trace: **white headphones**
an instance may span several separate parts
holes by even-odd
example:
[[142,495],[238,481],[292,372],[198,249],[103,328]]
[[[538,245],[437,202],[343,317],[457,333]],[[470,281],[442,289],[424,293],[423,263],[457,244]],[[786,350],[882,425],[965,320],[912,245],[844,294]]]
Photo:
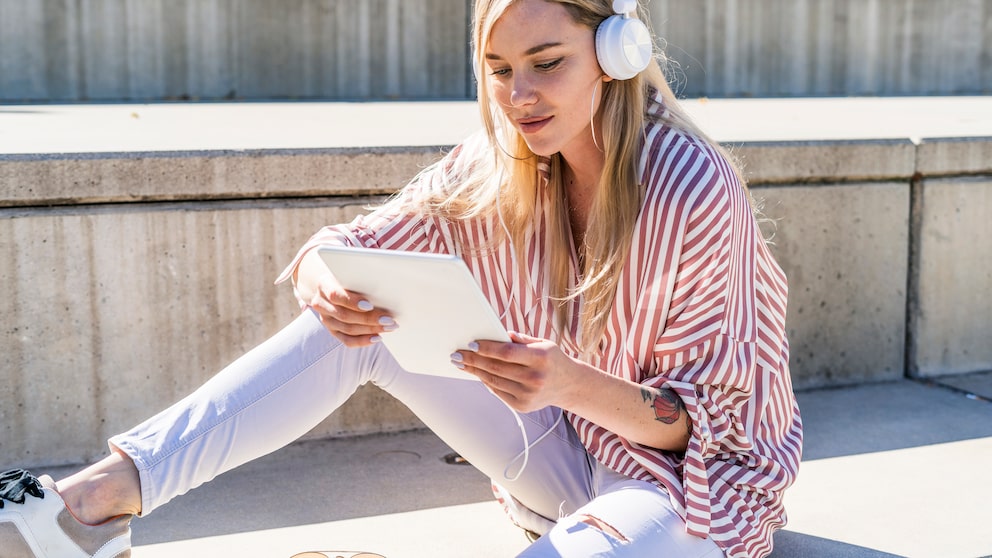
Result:
[[630,17],[630,13],[636,11],[637,0],[613,0],[613,9],[616,14],[604,20],[596,30],[596,50],[599,63],[604,73],[614,79],[625,80],[634,77],[649,66],[652,55],[652,46],[650,34],[645,24],[635,17]]

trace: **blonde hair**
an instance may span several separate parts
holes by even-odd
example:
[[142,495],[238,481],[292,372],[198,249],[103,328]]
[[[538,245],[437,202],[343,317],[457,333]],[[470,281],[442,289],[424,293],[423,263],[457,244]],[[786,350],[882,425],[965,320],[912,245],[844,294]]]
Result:
[[[646,118],[658,121],[708,141],[682,110],[656,59],[642,72],[630,80],[613,80],[602,83],[601,119],[604,165],[596,196],[591,205],[584,246],[575,246],[583,263],[578,284],[571,284],[570,228],[563,173],[563,162],[559,153],[550,157],[546,215],[549,235],[545,242],[549,256],[550,294],[557,303],[555,322],[560,334],[571,321],[568,302],[582,295],[579,340],[584,351],[597,349],[609,319],[619,277],[628,257],[634,228],[643,199],[637,168]],[[542,174],[538,170],[539,157],[534,154],[494,101],[484,71],[487,63],[484,52],[494,24],[514,0],[475,0],[473,24],[474,65],[478,89],[478,99],[491,157],[476,161],[456,173],[440,172],[441,187],[433,188],[426,195],[394,199],[400,210],[426,212],[451,220],[499,218],[516,252],[521,253],[534,220]],[[548,0],[563,4],[574,21],[594,32],[600,23],[613,14],[611,0]],[[651,89],[661,93],[666,109],[664,115],[646,115],[646,97]],[[656,47],[657,59],[664,57]],[[641,8],[641,18],[647,21]]]

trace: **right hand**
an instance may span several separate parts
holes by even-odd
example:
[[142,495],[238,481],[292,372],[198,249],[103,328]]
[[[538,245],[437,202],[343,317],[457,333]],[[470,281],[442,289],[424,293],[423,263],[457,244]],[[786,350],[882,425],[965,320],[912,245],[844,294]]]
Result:
[[317,281],[317,287],[308,304],[317,314],[321,322],[329,332],[349,347],[364,347],[380,341],[380,335],[384,332],[393,330],[397,327],[388,311],[372,307],[371,303],[364,295],[344,289],[331,273],[321,274]]

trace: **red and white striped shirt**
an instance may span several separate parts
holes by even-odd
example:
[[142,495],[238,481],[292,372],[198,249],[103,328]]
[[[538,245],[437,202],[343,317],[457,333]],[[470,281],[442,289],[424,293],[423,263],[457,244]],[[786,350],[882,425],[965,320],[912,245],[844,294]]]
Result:
[[[629,259],[621,274],[610,319],[599,352],[581,357],[604,371],[646,386],[673,389],[683,400],[693,422],[693,432],[685,455],[640,446],[572,413],[565,413],[589,452],[614,471],[663,486],[692,534],[711,537],[731,557],[761,557],[771,552],[773,531],[786,523],[782,493],[796,478],[801,455],[802,427],[790,380],[785,323],[787,293],[786,278],[768,250],[755,221],[747,196],[731,166],[710,144],[662,124],[648,122],[640,163],[644,200],[635,228]],[[328,243],[388,249],[460,254],[508,329],[557,342],[567,354],[580,358],[578,308],[573,306],[568,331],[556,331],[545,256],[546,200],[538,200],[534,229],[522,254],[514,254],[506,241],[491,250],[468,250],[465,245],[484,246],[501,225],[492,218],[453,223],[435,216],[387,214],[381,211],[357,218],[350,224],[325,227],[309,240],[279,280],[286,280],[307,250]],[[487,154],[483,135],[477,134],[448,154],[445,162],[411,182],[405,191],[440,187],[442,172],[454,172]],[[657,116],[666,111],[659,98],[651,98],[647,111]]]

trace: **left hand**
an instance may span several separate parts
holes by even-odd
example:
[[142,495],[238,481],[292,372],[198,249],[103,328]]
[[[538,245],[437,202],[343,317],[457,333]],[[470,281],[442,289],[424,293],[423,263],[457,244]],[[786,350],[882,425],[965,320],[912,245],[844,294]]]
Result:
[[478,350],[462,350],[452,355],[452,362],[467,372],[476,376],[498,396],[518,412],[529,412],[552,405],[563,407],[568,395],[568,389],[575,383],[566,381],[569,369],[577,364],[572,358],[563,353],[557,345],[550,341],[518,333],[510,332],[511,342],[477,341]]

